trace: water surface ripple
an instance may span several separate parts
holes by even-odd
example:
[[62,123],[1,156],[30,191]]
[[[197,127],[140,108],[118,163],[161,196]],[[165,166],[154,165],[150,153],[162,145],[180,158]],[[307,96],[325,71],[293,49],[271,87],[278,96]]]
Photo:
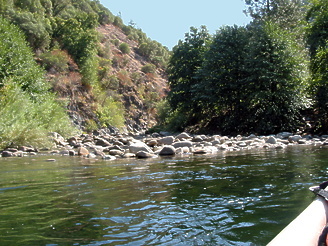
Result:
[[265,245],[312,201],[314,196],[308,191],[308,187],[326,180],[328,176],[328,148],[306,147],[292,147],[282,150],[256,150],[240,152],[223,152],[213,156],[193,156],[144,160],[127,160],[107,161],[55,156],[56,162],[46,162],[47,156],[23,158],[0,159],[0,211],[0,241],[1,245],[148,245]]

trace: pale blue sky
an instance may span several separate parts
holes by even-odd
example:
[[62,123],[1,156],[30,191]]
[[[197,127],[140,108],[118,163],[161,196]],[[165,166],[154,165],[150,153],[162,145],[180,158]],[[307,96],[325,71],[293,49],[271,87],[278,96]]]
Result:
[[115,15],[121,14],[122,19],[126,25],[132,20],[148,37],[159,42],[170,49],[177,44],[179,39],[184,39],[184,34],[189,32],[191,26],[198,27],[204,24],[212,35],[223,25],[233,25],[235,24],[240,26],[249,23],[250,19],[242,12],[245,8],[244,0],[203,0],[199,1],[183,0],[167,0],[163,1],[149,0],[99,0],[106,7]]

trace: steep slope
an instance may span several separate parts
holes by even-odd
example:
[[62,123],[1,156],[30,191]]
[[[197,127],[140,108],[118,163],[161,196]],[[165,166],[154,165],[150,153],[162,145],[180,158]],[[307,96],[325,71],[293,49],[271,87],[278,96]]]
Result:
[[58,98],[67,109],[72,121],[80,128],[84,130],[92,130],[102,127],[120,127],[125,126],[128,131],[139,131],[152,126],[155,122],[155,102],[159,101],[166,93],[168,89],[165,72],[165,65],[171,52],[159,43],[150,39],[141,30],[134,27],[124,25],[121,17],[115,16],[98,1],[90,0],[51,0],[34,0],[25,2],[19,1],[5,1],[0,8],[0,15],[11,23],[19,27],[25,36],[26,40],[34,53],[36,61],[44,67],[47,80],[51,85]]
[[[101,35],[101,46],[103,50],[105,50],[103,57],[109,58],[112,62],[112,66],[109,70],[107,75],[117,82],[116,89],[112,87],[107,88],[108,93],[118,96],[126,109],[126,121],[128,128],[145,129],[155,124],[155,116],[156,112],[155,107],[157,102],[166,95],[168,88],[166,74],[164,69],[160,67],[157,67],[150,62],[148,58],[138,54],[139,43],[129,39],[122,29],[112,24],[98,26],[97,30]],[[128,44],[130,52],[126,53],[122,52],[120,48],[120,44]],[[147,71],[147,66],[151,69]]]
[[[99,127],[100,121],[97,110],[100,99],[94,94],[99,94],[99,89],[103,96],[112,98],[116,101],[121,102],[124,110],[125,125],[124,129],[128,131],[141,131],[153,126],[156,122],[156,103],[164,97],[168,91],[168,84],[164,67],[157,66],[151,63],[149,58],[142,55],[138,54],[139,43],[128,38],[121,28],[111,24],[106,25],[100,25],[97,29],[100,39],[98,57],[99,62],[98,73],[99,87],[97,91],[93,88],[83,85],[79,67],[69,55],[68,53],[62,50],[56,50],[51,52],[51,56],[63,56],[67,63],[67,68],[62,69],[57,67],[52,62],[49,67],[44,56],[39,57],[38,61],[47,67],[47,76],[48,80],[52,85],[60,100],[66,103],[70,116],[75,124],[81,128],[86,130]],[[127,44],[130,52],[123,52],[120,48],[120,44]]]

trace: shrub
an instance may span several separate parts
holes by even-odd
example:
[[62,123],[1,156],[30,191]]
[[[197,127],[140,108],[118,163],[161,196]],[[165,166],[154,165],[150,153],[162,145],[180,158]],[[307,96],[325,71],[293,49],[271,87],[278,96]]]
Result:
[[1,88],[0,93],[0,148],[2,148],[13,145],[23,145],[46,146],[50,144],[48,137],[48,132],[58,132],[63,135],[68,136],[76,131],[70,123],[67,115],[58,103],[56,103],[53,96],[49,93],[45,99],[41,102],[37,102],[30,100],[29,95],[18,86],[12,82],[7,82],[5,86]]
[[128,44],[126,43],[121,43],[119,46],[120,51],[124,54],[129,54],[130,52],[130,48]]
[[116,46],[119,46],[119,40],[118,39],[114,39],[110,41]]
[[141,69],[142,72],[145,73],[155,73],[156,69],[156,66],[153,64],[149,64],[151,63],[144,65]]
[[121,102],[117,101],[116,101],[111,97],[109,97],[105,94],[100,94],[102,95],[98,95],[98,105],[97,114],[99,118],[102,127],[114,126],[120,129],[124,126],[124,108]]
[[32,53],[25,42],[24,37],[17,27],[11,25],[0,17],[0,31],[3,35],[0,35],[0,115],[0,147],[5,147],[9,145],[16,145],[31,144],[37,146],[48,145],[48,132],[56,131],[65,136],[71,133],[75,130],[71,125],[67,115],[61,106],[55,100],[55,96],[48,91],[49,88],[44,78],[43,72],[33,59]]
[[66,72],[68,69],[69,56],[68,55],[66,52],[59,50],[54,50],[41,54],[40,56],[41,62],[45,67],[48,71],[49,70],[52,68],[56,70],[58,72],[63,73],[61,72]]

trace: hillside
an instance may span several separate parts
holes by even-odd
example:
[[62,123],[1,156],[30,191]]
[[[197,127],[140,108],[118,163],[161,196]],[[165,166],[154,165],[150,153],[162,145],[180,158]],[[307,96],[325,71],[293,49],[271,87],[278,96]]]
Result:
[[[98,57],[99,61],[99,81],[103,92],[107,97],[111,97],[116,101],[122,103],[124,114],[125,125],[124,130],[135,132],[148,129],[156,123],[156,103],[166,95],[168,90],[167,76],[163,67],[158,67],[149,61],[150,59],[138,53],[139,43],[128,38],[121,28],[111,24],[97,26],[97,31],[100,37]],[[68,103],[69,114],[74,123],[83,129],[93,127],[95,123],[100,125],[100,120],[97,114],[97,105],[100,101],[95,96],[93,90],[84,86],[82,82],[82,78],[77,65],[70,57],[68,69],[66,72],[59,72],[53,67],[47,68],[47,79],[52,85],[60,100]],[[129,48],[129,53],[124,53],[119,49],[121,43],[128,44]],[[41,64],[45,62],[41,59],[39,61]],[[148,72],[147,67],[151,67]]]
[[[42,0],[25,1],[16,0],[4,2],[0,7],[0,16],[19,28],[24,35],[28,45],[33,53],[35,61],[44,68],[46,81],[57,96],[57,101],[66,108],[71,119],[78,128],[87,131],[105,127],[112,129],[119,128],[129,131],[137,131],[144,130],[155,124],[156,112],[155,105],[168,91],[165,69],[169,54],[168,49],[159,43],[148,38],[145,33],[131,25],[125,25],[120,17],[114,15],[98,1],[90,0]],[[6,54],[11,57],[11,52]]]
[[[110,92],[118,95],[122,101],[126,112],[127,126],[134,128],[138,128],[138,126],[144,129],[152,126],[156,123],[155,121],[156,111],[155,107],[157,102],[165,96],[168,91],[168,84],[165,69],[161,67],[157,67],[151,63],[147,57],[137,54],[139,43],[128,38],[119,27],[112,24],[104,25],[97,28],[98,31],[103,37],[101,41],[101,46],[104,50],[110,48],[109,55],[113,62],[114,63],[112,68],[109,72],[109,76],[115,76],[118,80],[117,91],[113,90],[109,90]],[[130,48],[130,52],[124,55],[117,45],[113,44],[118,40],[120,44],[127,43]],[[147,65],[151,69],[147,72]]]

